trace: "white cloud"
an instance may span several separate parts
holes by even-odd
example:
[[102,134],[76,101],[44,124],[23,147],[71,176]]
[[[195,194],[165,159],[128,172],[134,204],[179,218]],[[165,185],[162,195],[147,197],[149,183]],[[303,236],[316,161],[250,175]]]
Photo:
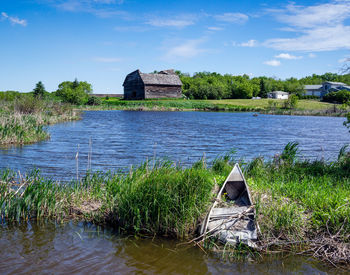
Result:
[[230,23],[235,23],[242,24],[248,21],[249,17],[246,15],[242,13],[224,13],[222,14],[214,15],[214,18],[219,21]]
[[74,12],[79,12],[90,13],[98,17],[105,18],[113,17],[114,16],[118,16],[126,20],[130,19],[130,15],[126,12],[116,8],[114,4],[119,3],[117,4],[121,4],[124,2],[121,0],[118,1],[114,0],[50,0],[49,3],[53,6],[57,8],[65,11]]
[[350,57],[344,57],[346,58],[339,59],[338,62],[339,63],[345,63],[350,62]]
[[241,43],[240,46],[243,47],[255,47],[257,45],[257,41],[252,39],[246,42]]
[[350,49],[350,26],[344,26],[340,25],[333,27],[321,27],[310,30],[306,30],[303,35],[295,38],[282,38],[270,39],[265,41],[264,45],[273,48],[277,50],[300,51],[311,51],[316,52],[325,51],[329,51],[341,49]]
[[169,48],[166,53],[164,57],[164,59],[169,60],[175,60],[178,58],[192,58],[206,51],[206,50],[199,47],[205,40],[203,39],[197,39],[195,40],[188,40],[182,43],[175,46]]
[[189,19],[168,19],[158,18],[154,18],[147,21],[146,24],[157,27],[173,27],[182,28],[194,24],[194,21]]
[[27,25],[27,21],[24,19],[20,19],[17,17],[9,16],[7,13],[3,12],[1,14],[1,18],[4,20],[8,20],[12,23],[11,24],[15,25],[19,24],[17,25],[25,26]]
[[301,59],[304,57],[300,56],[295,56],[288,53],[282,53],[280,54],[275,56],[275,58],[281,59],[294,60]]
[[149,29],[150,29],[149,27],[141,26],[118,26],[114,27],[114,30],[121,32],[144,32],[148,30]]
[[289,31],[293,30],[295,34],[295,37],[285,38],[275,38],[265,41],[264,45],[277,50],[298,51],[311,51],[315,52],[324,51],[331,51],[341,49],[350,49],[350,26],[345,24],[346,20],[350,18],[350,0],[335,0],[330,3],[310,6],[298,6],[294,4],[287,5],[285,9],[269,10],[270,13],[276,16],[277,20],[288,25]]
[[[117,1],[113,0],[94,0],[92,1],[96,3],[109,4],[113,4]],[[120,2],[119,0],[118,2]]]
[[335,0],[330,3],[311,6],[306,7],[304,6],[299,6],[292,4],[287,5],[286,9],[282,10],[272,10],[280,21],[288,24],[288,25],[300,28],[313,28],[317,26],[335,26],[341,24],[345,19],[349,18],[350,8],[350,3],[348,0],[340,1]]
[[96,57],[93,59],[95,62],[106,63],[114,63],[121,62],[122,60],[121,58],[111,57]]
[[208,27],[208,30],[215,31],[220,31],[224,29],[225,28],[220,27],[216,27],[212,26],[214,27]]
[[310,58],[315,58],[317,56],[313,53],[309,53],[308,56]]
[[270,60],[263,62],[263,63],[267,65],[277,67],[275,66],[280,66],[281,64],[282,63],[278,60]]

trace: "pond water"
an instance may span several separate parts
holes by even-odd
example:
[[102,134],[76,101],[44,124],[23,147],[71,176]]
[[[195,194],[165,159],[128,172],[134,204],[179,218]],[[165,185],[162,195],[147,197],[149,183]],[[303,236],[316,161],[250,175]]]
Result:
[[162,239],[136,239],[132,237],[121,237],[110,229],[104,229],[89,225],[68,223],[64,225],[28,223],[20,226],[0,226],[0,274],[115,274],[224,274],[331,274],[335,271],[325,267],[307,258],[295,257],[264,258],[259,262],[246,261],[230,262],[211,254],[206,254],[196,247],[184,245],[178,246],[179,242]]
[[[60,180],[69,180],[75,177],[77,169],[81,177],[88,169],[103,171],[128,168],[149,159],[165,157],[188,166],[205,155],[208,161],[233,149],[237,150],[236,159],[243,158],[248,160],[258,156],[264,156],[268,158],[281,151],[289,141],[298,141],[304,158],[313,158],[336,159],[340,147],[350,142],[350,135],[343,125],[344,118],[320,117],[278,116],[261,115],[254,117],[252,113],[175,112],[94,111],[85,112],[81,121],[58,124],[47,128],[51,135],[50,140],[30,145],[0,149],[0,168],[10,168],[23,173],[34,168],[40,168],[43,174]],[[176,241],[157,238],[153,239],[141,239],[121,237],[116,231],[88,225],[70,223],[63,225],[49,224],[26,223],[18,226],[0,225],[0,274],[46,274],[125,273],[160,274],[330,274],[334,272],[307,258],[295,257],[264,258],[259,262],[229,262],[211,254],[206,254],[197,247],[179,246]]]
[[209,162],[219,155],[226,153],[233,149],[237,150],[236,159],[243,158],[247,160],[260,156],[270,157],[281,152],[284,146],[291,141],[299,141],[303,158],[323,158],[327,160],[335,160],[342,145],[350,143],[350,135],[347,129],[343,125],[344,118],[328,117],[260,115],[256,117],[251,113],[197,112],[149,112],[127,111],[91,111],[83,113],[83,120],[59,124],[47,127],[51,135],[50,140],[30,145],[0,149],[0,168],[9,168],[23,172],[31,170],[35,167],[40,169],[44,175],[63,180],[69,180],[76,177],[77,167],[81,176],[87,169],[102,170],[128,169],[132,165],[137,165],[147,159],[167,157],[173,161],[179,162],[184,165],[188,165],[198,160],[205,155]]

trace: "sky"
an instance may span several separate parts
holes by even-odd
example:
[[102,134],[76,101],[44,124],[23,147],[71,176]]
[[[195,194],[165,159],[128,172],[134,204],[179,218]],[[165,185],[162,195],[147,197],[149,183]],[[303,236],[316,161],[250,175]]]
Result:
[[26,92],[33,90],[37,81],[42,81],[48,91],[55,91],[61,82],[76,79],[92,83],[94,93],[123,93],[122,84],[126,75],[137,69],[147,72],[172,68],[190,74],[205,71],[236,75],[265,76],[280,78],[301,77],[313,74],[322,74],[328,72],[339,73],[345,61],[350,58],[350,0],[318,1],[272,1],[194,0],[190,1],[89,0],[0,0],[0,91],[11,90]]

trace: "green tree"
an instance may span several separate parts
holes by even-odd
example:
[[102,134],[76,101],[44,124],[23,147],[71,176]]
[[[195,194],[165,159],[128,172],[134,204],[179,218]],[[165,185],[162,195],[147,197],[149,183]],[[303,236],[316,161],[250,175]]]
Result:
[[293,94],[289,95],[289,96],[287,100],[285,100],[284,104],[284,108],[289,109],[293,109],[297,107],[298,100],[298,96],[294,94]]
[[262,98],[267,98],[267,92],[265,86],[265,81],[262,77],[260,80],[260,89],[259,96]]
[[45,93],[46,93],[45,87],[44,86],[42,82],[40,80],[36,85],[35,90],[34,88],[33,93],[34,97],[39,98],[43,98]]
[[340,91],[328,93],[323,97],[323,101],[334,103],[347,104],[349,105],[350,103],[350,91],[344,90],[340,90]]
[[92,85],[84,81],[80,81],[80,83],[76,78],[73,82],[67,81],[60,83],[56,92],[56,95],[61,98],[62,101],[78,105],[86,104],[88,102],[89,94],[91,94],[92,90]]

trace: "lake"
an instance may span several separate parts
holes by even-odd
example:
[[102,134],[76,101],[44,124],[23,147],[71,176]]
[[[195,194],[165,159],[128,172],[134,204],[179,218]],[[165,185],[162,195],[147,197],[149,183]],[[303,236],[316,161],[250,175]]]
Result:
[[127,111],[90,111],[83,113],[83,120],[53,125],[48,127],[52,139],[34,144],[0,149],[0,168],[11,168],[17,171],[25,172],[38,167],[43,174],[61,180],[69,180],[76,177],[77,167],[81,177],[87,169],[103,171],[121,169],[127,169],[132,165],[138,165],[147,159],[160,158],[166,157],[183,165],[190,165],[204,156],[209,163],[216,157],[226,153],[233,149],[237,150],[236,159],[249,160],[260,155],[269,158],[281,152],[286,144],[291,141],[299,141],[302,158],[312,159],[316,158],[328,160],[335,160],[342,145],[350,143],[350,132],[342,125],[345,118],[329,117],[295,116],[261,115],[254,117],[252,113],[198,112],[149,112]]
[[[237,151],[236,158],[249,160],[262,155],[268,159],[281,152],[284,146],[291,141],[300,142],[301,158],[335,160],[341,146],[350,142],[350,135],[343,125],[344,118],[260,115],[256,117],[251,113],[179,112],[94,111],[84,112],[82,120],[54,125],[47,127],[52,139],[34,144],[0,149],[0,168],[10,168],[23,173],[36,167],[40,169],[44,175],[60,180],[69,180],[75,178],[77,169],[81,177],[88,169],[103,171],[128,168],[149,159],[166,157],[184,165],[190,165],[204,156],[208,162],[233,149]],[[336,271],[321,265],[314,260],[299,256],[264,257],[259,262],[247,261],[230,262],[211,253],[207,254],[195,246],[179,245],[179,241],[157,238],[142,239],[123,236],[111,228],[103,228],[92,225],[72,222],[63,224],[29,222],[12,226],[7,224],[0,226],[0,274],[36,273],[75,274],[98,273],[187,274],[332,274]]]

